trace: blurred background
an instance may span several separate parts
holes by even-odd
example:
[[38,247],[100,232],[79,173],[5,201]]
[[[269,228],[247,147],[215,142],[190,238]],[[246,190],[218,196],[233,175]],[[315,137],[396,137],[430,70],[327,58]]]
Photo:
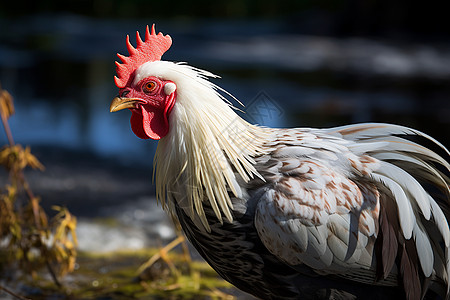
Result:
[[[135,31],[144,31],[147,24],[156,24],[156,30],[172,36],[174,44],[162,59],[187,62],[196,67],[208,70],[222,77],[213,81],[242,101],[250,121],[270,126],[328,127],[360,122],[391,122],[420,129],[450,147],[450,17],[440,1],[352,1],[334,0],[312,1],[235,0],[221,1],[149,1],[140,0],[48,1],[21,2],[17,1],[2,1],[0,12],[0,83],[15,99],[16,113],[10,120],[15,142],[30,145],[33,151],[47,168],[45,172],[29,172],[30,182],[46,208],[53,204],[66,206],[80,218],[80,248],[109,250],[121,247],[141,247],[173,237],[173,230],[153,198],[154,192],[151,182],[153,154],[157,142],[140,140],[130,131],[129,112],[109,114],[109,104],[118,91],[114,83],[116,52],[126,54],[125,38],[128,33],[135,45]],[[110,231],[90,221],[99,217],[118,218],[123,226]],[[6,136],[0,132],[0,145],[7,142]]]

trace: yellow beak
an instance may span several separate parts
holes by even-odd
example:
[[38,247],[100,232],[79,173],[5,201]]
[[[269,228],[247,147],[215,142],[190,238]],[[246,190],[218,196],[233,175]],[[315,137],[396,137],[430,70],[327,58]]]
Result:
[[143,103],[143,101],[141,99],[137,98],[127,98],[115,97],[112,101],[110,107],[110,112],[114,112],[122,110],[128,108],[136,108],[136,103]]

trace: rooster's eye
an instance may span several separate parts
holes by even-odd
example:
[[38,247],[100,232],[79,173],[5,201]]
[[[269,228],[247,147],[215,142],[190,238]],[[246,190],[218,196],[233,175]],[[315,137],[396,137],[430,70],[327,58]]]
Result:
[[146,83],[143,86],[143,91],[146,93],[151,93],[155,90],[157,86],[156,82],[152,81],[150,81]]

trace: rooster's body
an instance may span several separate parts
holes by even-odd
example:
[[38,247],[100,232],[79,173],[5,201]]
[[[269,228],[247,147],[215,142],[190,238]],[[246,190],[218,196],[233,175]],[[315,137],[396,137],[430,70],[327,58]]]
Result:
[[[379,299],[404,297],[418,300],[426,294],[448,297],[450,264],[450,233],[448,223],[450,208],[450,180],[444,173],[450,171],[450,164],[436,153],[406,138],[411,135],[433,142],[446,157],[450,154],[441,144],[421,132],[404,127],[386,124],[362,124],[329,129],[273,129],[251,125],[239,117],[221,94],[220,89],[207,80],[213,74],[181,64],[158,60],[170,44],[170,37],[147,32],[145,43],[138,38],[137,50],[128,44],[130,58],[120,56],[124,63],[119,65],[117,83],[121,94],[111,103],[111,112],[129,107],[133,113],[131,121],[133,131],[141,138],[160,139],[155,159],[157,195],[165,207],[180,223],[188,238],[198,251],[221,276],[238,287],[260,298],[343,299]],[[154,57],[141,58],[150,49]]]

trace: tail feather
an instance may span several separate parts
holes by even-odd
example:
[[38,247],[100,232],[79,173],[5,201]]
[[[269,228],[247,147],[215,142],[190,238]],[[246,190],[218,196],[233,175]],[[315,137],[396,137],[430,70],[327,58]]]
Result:
[[444,192],[446,192],[450,183],[450,178],[422,159],[414,156],[407,153],[391,152],[380,152],[371,154],[374,158],[394,164],[410,173],[413,173],[418,179],[423,180],[435,185]]
[[[330,134],[337,135],[347,140],[355,142],[355,146],[350,146],[349,149],[359,151],[364,150],[366,154],[380,160],[380,167],[371,175],[373,179],[384,184],[391,192],[398,208],[399,222],[404,237],[409,245],[413,241],[423,273],[426,278],[433,275],[439,276],[446,286],[446,299],[450,299],[450,231],[448,221],[450,217],[450,152],[439,142],[430,136],[417,130],[397,125],[372,123],[338,127],[326,130]],[[404,264],[403,275],[412,274],[416,272],[411,268],[409,259],[412,252],[405,248],[404,243],[401,257]],[[407,136],[419,136],[433,143],[440,154],[408,139]],[[442,264],[436,267],[436,263]],[[435,228],[430,230],[430,226]]]
[[438,146],[445,151],[448,156],[450,156],[450,151],[441,143],[432,137],[418,130],[403,126],[399,125],[390,124],[382,123],[364,123],[362,124],[358,124],[342,126],[333,128],[329,130],[330,133],[334,132],[339,134],[346,139],[351,140],[359,140],[367,138],[371,139],[375,137],[383,137],[397,135],[415,135],[423,137],[429,140]]

